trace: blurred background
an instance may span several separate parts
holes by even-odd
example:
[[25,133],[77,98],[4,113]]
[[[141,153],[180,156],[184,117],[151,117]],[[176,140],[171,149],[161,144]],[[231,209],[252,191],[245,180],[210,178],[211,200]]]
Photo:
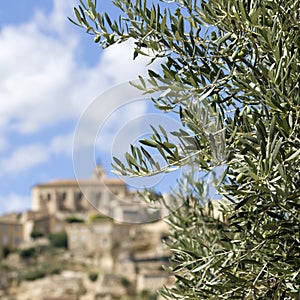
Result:
[[[93,38],[70,22],[66,16],[73,18],[73,8],[80,1],[68,0],[13,0],[2,2],[0,6],[0,298],[4,300],[54,300],[131,299],[158,299],[156,290],[166,283],[170,283],[169,273],[162,269],[162,264],[168,264],[169,253],[164,244],[169,229],[157,212],[131,205],[126,202],[134,199],[136,193],[122,180],[110,177],[112,148],[119,155],[121,148],[114,142],[117,135],[119,144],[123,147],[126,142],[134,142],[146,133],[140,127],[145,129],[145,119],[139,118],[153,110],[147,99],[119,107],[120,101],[124,104],[129,100],[120,84],[146,75],[146,58],[138,58],[133,61],[132,41],[103,50],[93,42]],[[86,115],[95,128],[105,123],[100,133],[90,136],[89,127],[85,127],[76,145],[79,150],[87,144],[89,149],[97,149],[89,158],[84,153],[76,162],[84,167],[74,175],[72,154],[74,134],[80,118],[97,98],[100,103],[93,116]],[[99,1],[99,9],[113,16],[117,13],[109,1]],[[117,222],[116,219],[144,223],[154,219],[159,221],[150,224],[140,225]],[[88,185],[87,194],[83,193],[75,179],[75,175],[84,179],[81,186]],[[93,197],[93,206],[104,205],[98,211],[90,204]],[[129,124],[126,130],[120,131],[124,124]],[[93,173],[97,163],[102,165]],[[137,136],[131,136],[136,129]]]

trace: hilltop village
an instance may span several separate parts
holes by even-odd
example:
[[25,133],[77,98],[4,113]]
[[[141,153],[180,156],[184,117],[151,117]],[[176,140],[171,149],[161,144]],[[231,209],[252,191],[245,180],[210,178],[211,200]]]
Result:
[[160,217],[160,210],[149,209],[147,205],[136,205],[136,192],[129,191],[123,180],[107,178],[101,166],[97,166],[90,179],[78,180],[59,180],[35,185],[32,190],[32,210],[21,213],[10,213],[0,217],[0,298],[8,300],[60,300],[127,299],[159,299],[156,291],[164,285],[172,285],[172,279],[166,270],[169,263],[169,253],[165,244],[168,232],[168,226]]

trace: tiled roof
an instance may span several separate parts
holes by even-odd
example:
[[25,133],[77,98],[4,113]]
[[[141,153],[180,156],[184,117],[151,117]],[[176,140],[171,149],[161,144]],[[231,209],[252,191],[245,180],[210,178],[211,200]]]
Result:
[[108,186],[115,185],[123,186],[127,185],[120,179],[116,178],[104,178],[99,180],[93,179],[81,179],[77,181],[78,180],[72,179],[66,179],[56,180],[45,183],[43,183],[35,185],[37,187],[47,187],[66,186],[78,186],[79,184],[86,185],[110,185]]
[[10,213],[12,214],[7,214],[0,216],[0,223],[4,223],[9,224],[7,223],[14,224],[19,224],[20,222],[20,215],[16,213]]

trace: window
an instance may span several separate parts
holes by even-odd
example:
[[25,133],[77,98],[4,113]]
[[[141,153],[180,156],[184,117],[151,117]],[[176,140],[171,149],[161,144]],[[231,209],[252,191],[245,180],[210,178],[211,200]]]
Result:
[[76,192],[74,196],[75,202],[75,210],[79,211],[83,210],[82,200],[83,196],[84,195],[80,192]]
[[94,207],[99,208],[99,206],[101,202],[100,199],[101,201],[102,196],[101,192],[92,192],[91,194],[91,198],[90,198],[92,202],[93,206],[96,206]]
[[81,201],[82,197],[83,196],[81,192],[76,192],[74,196],[76,202],[77,201]]
[[15,245],[19,245],[21,243],[21,239],[19,237],[15,237],[14,242]]
[[138,211],[124,210],[123,213],[123,218],[126,220],[130,220],[132,222],[139,222],[139,221],[141,218],[141,216],[139,212]]
[[66,192],[58,192],[57,194],[57,198],[59,206],[59,210],[63,211],[67,210],[65,204],[66,196],[67,196]]
[[7,246],[9,241],[8,236],[4,235],[2,238],[2,242],[3,246]]

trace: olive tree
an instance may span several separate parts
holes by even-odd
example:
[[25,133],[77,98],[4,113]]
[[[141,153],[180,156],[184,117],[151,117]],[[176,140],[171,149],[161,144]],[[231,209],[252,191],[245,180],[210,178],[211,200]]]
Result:
[[[176,195],[183,200],[183,206],[170,216],[169,221],[171,228],[169,246],[172,252],[171,272],[176,278],[174,286],[160,291],[168,299],[299,299],[300,279],[300,230],[299,225],[300,209],[300,100],[299,85],[300,9],[299,0],[207,0],[141,1],[117,0],[113,2],[120,10],[119,18],[114,19],[105,12],[101,13],[101,3],[98,7],[95,0],[87,0],[75,8],[75,23],[94,36],[94,41],[104,47],[134,39],[133,59],[140,55],[149,56],[150,63],[160,58],[160,70],[156,71],[149,68],[147,81],[141,78],[137,88],[143,89],[145,93],[162,92],[160,96],[153,99],[157,109],[177,114],[182,126],[177,132],[169,133],[162,128],[153,128],[153,136],[143,139],[126,154],[126,164],[116,157],[114,161],[115,170],[121,174],[131,176],[148,176],[192,164],[199,174],[207,173],[220,164],[226,166],[217,189],[222,198],[219,202],[219,214],[215,213],[216,207],[205,193],[205,178],[187,174]],[[148,149],[157,150],[167,164],[163,167],[153,160]],[[178,144],[170,142],[170,134],[178,138]]]

